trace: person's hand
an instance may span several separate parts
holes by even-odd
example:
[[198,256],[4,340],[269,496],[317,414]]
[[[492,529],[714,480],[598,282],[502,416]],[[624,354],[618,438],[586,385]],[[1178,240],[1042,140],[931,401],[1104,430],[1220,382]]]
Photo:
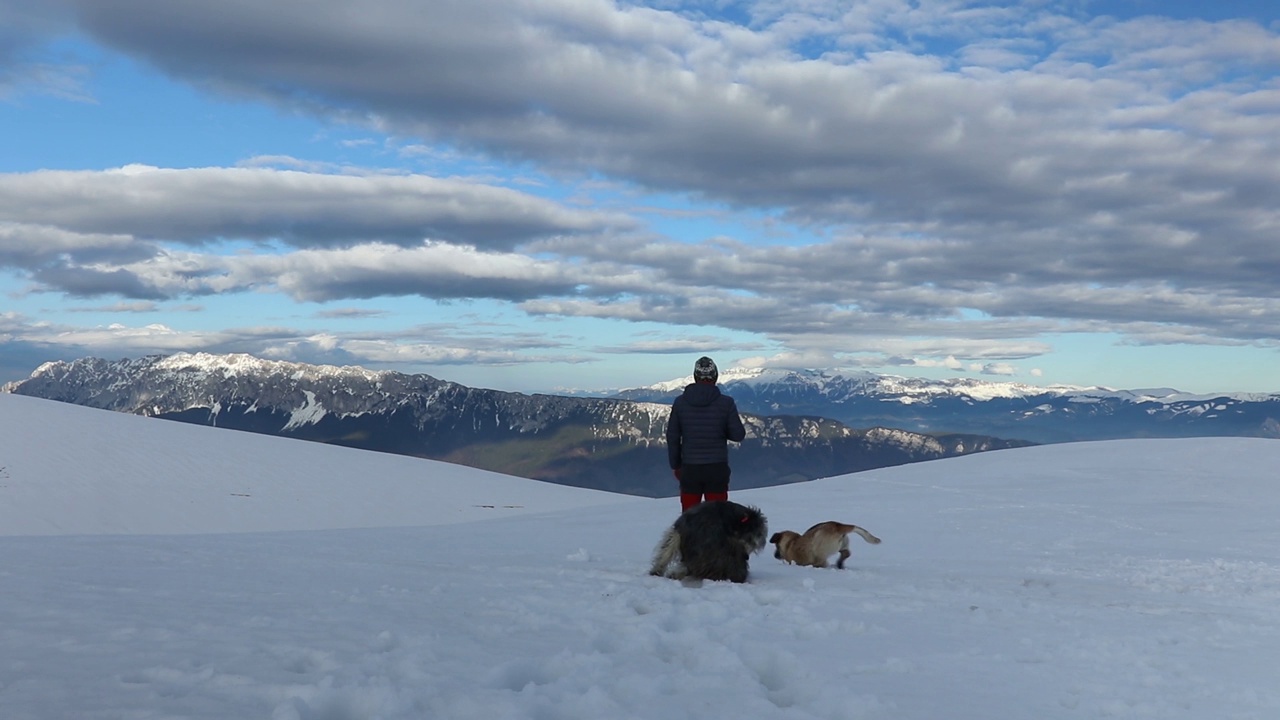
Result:
[[677,481],[681,481],[681,474],[682,468],[678,467],[672,470],[673,475]]

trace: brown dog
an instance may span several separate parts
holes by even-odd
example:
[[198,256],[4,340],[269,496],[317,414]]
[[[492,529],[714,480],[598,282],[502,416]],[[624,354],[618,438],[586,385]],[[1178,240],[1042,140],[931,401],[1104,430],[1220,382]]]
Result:
[[868,544],[879,544],[881,540],[859,526],[831,521],[827,521],[812,526],[802,535],[793,531],[785,530],[773,534],[769,541],[776,545],[775,557],[788,563],[824,568],[828,566],[827,560],[832,554],[839,552],[839,559],[835,567],[843,569],[845,561],[850,555],[848,534],[853,533],[860,535]]

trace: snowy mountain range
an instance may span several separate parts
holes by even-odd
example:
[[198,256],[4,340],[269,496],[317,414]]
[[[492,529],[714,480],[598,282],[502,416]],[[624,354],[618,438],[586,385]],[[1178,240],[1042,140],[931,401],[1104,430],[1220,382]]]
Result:
[[[531,395],[472,388],[424,375],[274,361],[248,355],[179,354],[113,361],[91,358],[42,364],[27,380],[7,384],[0,390],[91,407],[445,461],[561,484],[647,496],[672,495],[678,490],[667,466],[664,431],[670,400],[642,402],[621,399]],[[787,414],[743,414],[749,437],[732,451],[734,488],[771,486],[858,471],[1029,444],[966,433],[932,435],[890,428],[855,429],[836,420]]]
[[[830,418],[854,427],[889,426],[924,433],[961,432],[1046,443],[1123,438],[1221,436],[1280,438],[1280,394],[1189,394],[1170,389],[1117,390],[1099,387],[1043,386],[969,379],[932,380],[859,372],[844,374],[821,370],[732,369],[721,373],[721,389],[733,396],[742,410],[759,414],[795,414]],[[691,377],[611,394],[614,398],[645,402],[669,402]]]

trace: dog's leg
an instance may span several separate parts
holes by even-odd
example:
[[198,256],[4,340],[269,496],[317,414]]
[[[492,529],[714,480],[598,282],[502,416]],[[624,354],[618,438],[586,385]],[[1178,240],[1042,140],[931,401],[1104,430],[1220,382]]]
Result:
[[842,537],[839,549],[839,559],[836,565],[837,569],[844,569],[844,563],[850,555],[849,544],[849,540],[847,535]]

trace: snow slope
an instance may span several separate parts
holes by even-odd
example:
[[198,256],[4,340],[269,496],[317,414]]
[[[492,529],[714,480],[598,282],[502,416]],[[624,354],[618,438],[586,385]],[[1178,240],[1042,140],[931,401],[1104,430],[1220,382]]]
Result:
[[613,496],[408,459],[102,412],[23,397],[0,395],[0,715],[7,719],[268,718],[272,720],[710,718],[989,720],[996,718],[1280,718],[1280,491],[1274,479],[1280,442],[1251,439],[1149,440],[1044,446],[924,463],[801,484],[734,493],[734,499],[761,506],[775,531],[829,519],[857,522],[885,539],[878,547],[857,543],[847,571],[789,567],[764,554],[752,561],[752,583],[690,586],[645,575],[649,552],[676,510],[676,501]]
[[7,467],[8,479],[1,474],[0,535],[133,533],[156,534],[302,530],[444,524],[531,512],[622,502],[625,496],[543,483],[441,462],[142,417],[0,393],[0,467]]

